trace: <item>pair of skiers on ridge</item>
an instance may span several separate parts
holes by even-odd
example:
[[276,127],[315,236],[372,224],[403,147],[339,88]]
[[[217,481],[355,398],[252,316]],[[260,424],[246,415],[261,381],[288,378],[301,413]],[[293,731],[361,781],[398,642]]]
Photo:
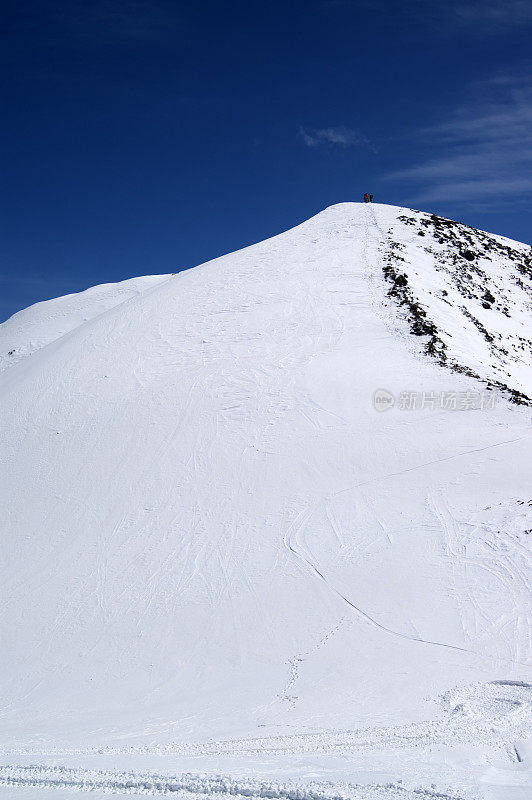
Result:
[[369,196],[367,192],[364,195],[364,201],[365,203],[372,202],[373,200],[373,194],[369,194]]

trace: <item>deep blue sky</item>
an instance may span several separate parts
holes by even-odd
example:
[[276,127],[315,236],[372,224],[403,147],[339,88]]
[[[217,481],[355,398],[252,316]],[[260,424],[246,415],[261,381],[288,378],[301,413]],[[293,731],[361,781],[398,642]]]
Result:
[[378,201],[430,210],[523,241],[530,241],[532,170],[532,92],[531,65],[532,1],[524,0],[452,0],[438,4],[428,0],[352,0],[176,2],[13,0],[7,11],[2,43],[2,262],[0,268],[0,319],[38,300],[137,275],[177,271],[276,234],[335,202],[361,199],[363,191],[372,191]]

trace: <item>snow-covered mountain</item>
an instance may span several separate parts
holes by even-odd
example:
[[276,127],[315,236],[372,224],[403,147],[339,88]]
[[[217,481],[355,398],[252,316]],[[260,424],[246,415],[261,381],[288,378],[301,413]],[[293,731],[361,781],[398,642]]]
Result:
[[532,755],[530,642],[531,436],[532,361],[530,335],[532,268],[530,247],[431,215],[390,206],[347,203],[331,207],[285,234],[176,275],[140,278],[37,304],[0,326],[3,531],[0,797],[73,797],[80,789],[106,794],[320,798],[525,798]]

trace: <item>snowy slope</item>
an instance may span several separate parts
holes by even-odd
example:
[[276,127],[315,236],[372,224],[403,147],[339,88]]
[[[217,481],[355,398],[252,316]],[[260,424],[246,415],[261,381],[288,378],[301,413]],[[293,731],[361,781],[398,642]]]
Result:
[[485,380],[490,387],[504,390],[514,402],[529,404],[532,381],[531,351],[532,343],[530,322],[532,314],[532,247],[489,234],[434,215],[406,211],[396,218],[386,232],[385,275],[391,284],[390,293],[403,307],[414,334],[428,336],[424,349],[449,368]]
[[[301,798],[362,797],[524,797],[530,759],[530,536],[532,525],[529,409],[531,356],[526,343],[530,256],[525,246],[392,206],[341,204],[268,241],[171,277],[152,278],[111,286],[33,307],[0,326],[0,353],[33,351],[0,374],[3,419],[2,699],[0,783],[10,797],[41,797],[89,788],[99,793],[287,796],[286,781],[296,781]],[[387,402],[385,412],[374,409],[375,392]],[[467,235],[473,256],[461,257]],[[494,298],[485,309],[482,287]]]
[[79,293],[67,295],[48,301],[38,303],[15,314],[1,326],[2,349],[0,351],[0,371],[9,367],[41,348],[67,334],[79,326],[171,277],[170,274],[129,279],[116,284],[106,284],[94,287]]

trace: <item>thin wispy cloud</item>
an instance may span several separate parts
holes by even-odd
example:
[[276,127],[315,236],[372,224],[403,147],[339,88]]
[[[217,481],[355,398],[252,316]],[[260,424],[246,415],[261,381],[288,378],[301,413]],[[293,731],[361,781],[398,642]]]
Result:
[[453,200],[490,202],[495,205],[500,198],[519,198],[532,192],[532,79],[502,77],[476,87],[474,91],[485,99],[469,99],[465,106],[457,110],[438,125],[421,132],[418,136],[420,149],[430,147],[433,154],[416,164],[387,176],[391,180],[421,185],[411,202],[416,203]]
[[58,0],[52,3],[44,4],[38,0],[22,0],[13,6],[7,26],[10,37],[22,37],[38,28],[41,41],[55,45],[89,43],[93,42],[119,44],[147,44],[161,41],[182,30],[184,22],[181,6],[168,0],[93,0],[89,3],[82,0]]
[[433,35],[446,37],[452,35],[462,34],[467,36],[505,33],[513,27],[532,25],[532,0],[448,0],[444,3],[436,3],[431,0],[405,0],[398,4],[393,4],[388,0],[316,0],[313,7],[316,13],[357,16],[369,9],[379,14],[379,26],[405,24],[412,28],[420,24],[428,24],[432,29]]
[[301,128],[299,134],[305,145],[310,148],[314,148],[324,145],[335,145],[344,148],[366,146],[372,146],[367,138],[358,132],[348,127],[341,126],[339,127],[331,127],[319,129],[307,129]]
[[456,18],[469,25],[493,26],[495,32],[501,26],[511,26],[527,24],[532,24],[532,3],[528,0],[506,0],[502,2],[498,0],[471,0],[467,2],[459,2],[449,6]]
[[131,40],[156,40],[164,36],[168,29],[176,23],[175,9],[167,3],[156,0],[149,2],[145,0],[97,0],[88,4],[76,0],[68,5],[68,11],[64,17],[66,23],[79,32],[89,36],[96,35],[110,37],[114,39]]

